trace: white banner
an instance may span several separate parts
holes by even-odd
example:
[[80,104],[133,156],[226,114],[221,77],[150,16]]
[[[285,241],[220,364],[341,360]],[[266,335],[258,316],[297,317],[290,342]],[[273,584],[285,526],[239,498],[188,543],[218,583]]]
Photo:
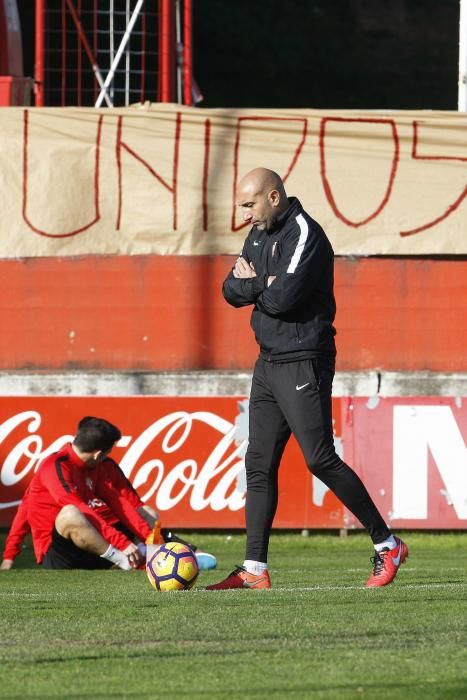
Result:
[[243,174],[258,165],[274,169],[284,178],[288,194],[298,196],[307,210],[327,230],[337,254],[374,255],[467,254],[467,203],[467,115],[453,112],[358,112],[354,111],[202,109],[160,104],[114,110],[85,108],[3,108],[0,112],[0,161],[2,226],[0,234],[0,257],[60,256],[94,254],[233,254],[239,251],[246,231],[234,207],[234,187]]

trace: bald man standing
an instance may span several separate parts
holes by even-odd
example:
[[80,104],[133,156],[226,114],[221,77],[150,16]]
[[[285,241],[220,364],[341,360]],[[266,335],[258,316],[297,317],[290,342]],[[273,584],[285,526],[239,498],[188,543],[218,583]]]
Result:
[[278,502],[278,470],[283,452],[291,433],[295,435],[311,472],[327,485],[367,529],[375,549],[372,572],[365,586],[376,587],[390,584],[408,555],[407,544],[390,532],[359,477],[337,454],[334,447],[331,398],[336,356],[334,320],[336,308],[333,290],[334,256],[331,245],[322,228],[304,210],[297,198],[287,197],[283,182],[277,173],[264,168],[257,168],[246,175],[237,186],[236,203],[251,228],[241,253],[223,285],[224,298],[234,307],[253,305],[251,322],[260,350],[253,375],[249,409],[249,443],[245,459],[247,480],[246,511],[247,544],[244,564],[219,583],[206,587],[211,590],[238,588],[271,588],[267,559],[270,533]]

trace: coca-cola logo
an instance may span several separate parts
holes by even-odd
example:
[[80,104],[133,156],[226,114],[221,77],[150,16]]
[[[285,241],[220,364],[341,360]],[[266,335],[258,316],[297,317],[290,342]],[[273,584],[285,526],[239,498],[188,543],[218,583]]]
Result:
[[[155,420],[137,435],[124,435],[117,447],[119,454],[115,457],[143,500],[152,504],[161,512],[172,509],[183,500],[188,502],[192,510],[237,511],[243,508],[245,500],[244,485],[244,457],[247,440],[245,433],[243,416],[246,406],[241,402],[239,415],[242,419],[233,423],[210,411],[175,411]],[[1,500],[0,508],[7,508],[17,504],[19,500],[11,500],[7,497],[8,491],[24,483],[24,489],[43,459],[60,448],[72,439],[71,435],[61,435],[46,444],[40,433],[43,418],[39,411],[27,410],[15,414],[0,424],[0,448],[3,460],[0,469]],[[12,436],[19,432],[24,434],[11,448]]]

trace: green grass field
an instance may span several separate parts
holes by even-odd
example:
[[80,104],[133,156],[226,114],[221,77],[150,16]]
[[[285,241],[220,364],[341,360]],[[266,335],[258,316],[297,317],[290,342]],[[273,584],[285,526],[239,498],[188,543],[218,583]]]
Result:
[[467,696],[467,534],[404,534],[411,553],[394,584],[384,589],[366,590],[362,587],[370,571],[368,537],[358,533],[342,539],[336,535],[302,535],[277,534],[272,537],[270,556],[273,590],[205,592],[203,586],[224,576],[243,559],[244,536],[189,534],[199,546],[218,555],[218,570],[201,573],[194,591],[176,593],[157,593],[151,588],[144,572],[49,572],[33,566],[30,547],[21,555],[14,570],[0,573],[0,698],[110,698],[193,699],[250,698],[261,699],[350,698],[463,700]]

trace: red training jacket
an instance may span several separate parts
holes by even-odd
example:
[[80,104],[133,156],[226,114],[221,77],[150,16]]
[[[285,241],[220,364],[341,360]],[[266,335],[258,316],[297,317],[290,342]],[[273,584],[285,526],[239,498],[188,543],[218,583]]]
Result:
[[[70,443],[59,451],[47,457],[40,465],[28,488],[27,507],[27,519],[31,528],[36,560],[40,563],[51,544],[52,534],[56,518],[62,507],[69,504],[75,505],[107,541],[119,549],[125,549],[131,541],[109,523],[120,521],[144,541],[151,531],[150,527],[135,509],[143,505],[121,470],[115,462],[108,458],[98,465],[90,467],[79,458]],[[131,502],[125,499],[124,493],[128,496],[131,491]]]

